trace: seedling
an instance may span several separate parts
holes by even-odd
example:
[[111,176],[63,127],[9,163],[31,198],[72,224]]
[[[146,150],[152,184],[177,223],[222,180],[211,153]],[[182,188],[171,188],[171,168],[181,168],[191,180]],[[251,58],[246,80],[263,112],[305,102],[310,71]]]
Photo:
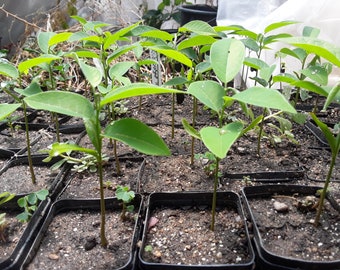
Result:
[[[6,213],[0,213],[0,241],[5,242],[6,242],[6,234],[5,230],[6,230],[8,224],[7,223],[6,217]],[[8,192],[4,192],[0,194],[0,206],[5,203],[9,201],[14,198],[15,195]]]
[[[217,169],[218,171],[218,168],[216,168],[216,158],[214,154],[210,152],[205,152],[204,154],[198,153],[200,154],[195,154],[195,159],[199,160],[199,161],[201,165],[204,169],[205,173],[210,177],[214,176],[216,172]],[[223,173],[219,172],[218,172],[218,177],[221,177]]]
[[17,219],[21,222],[28,222],[31,218],[33,214],[36,210],[38,206],[40,201],[42,201],[46,199],[49,193],[47,189],[43,189],[25,196],[18,199],[17,204],[18,202],[19,207],[23,208],[24,211],[16,216]]
[[127,212],[132,212],[134,209],[134,205],[129,205],[131,202],[135,197],[135,193],[133,191],[132,192],[128,186],[122,186],[118,185],[115,193],[118,200],[122,201],[122,211],[120,216],[123,221],[127,219]]

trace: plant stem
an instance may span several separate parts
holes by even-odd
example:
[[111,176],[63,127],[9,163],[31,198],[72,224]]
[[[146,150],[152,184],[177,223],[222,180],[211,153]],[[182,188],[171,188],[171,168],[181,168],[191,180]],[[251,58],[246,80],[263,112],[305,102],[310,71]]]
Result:
[[[195,127],[197,111],[197,98],[193,97],[193,104],[192,121],[192,125],[193,129]],[[194,163],[194,154],[195,138],[193,137],[191,137],[191,156],[190,165],[192,166]]]
[[333,170],[336,160],[337,154],[334,155],[332,152],[332,157],[330,165],[324,186],[321,193],[318,205],[318,207],[314,223],[315,226],[318,226],[323,208],[324,202],[325,199],[328,191],[328,187],[330,182]]
[[171,107],[172,113],[171,111],[172,117],[172,121],[171,125],[172,123],[171,127],[172,125],[171,134],[171,138],[174,139],[174,129],[175,115],[174,117],[175,111],[175,94],[172,94],[172,109]]
[[36,184],[36,177],[34,171],[33,164],[32,160],[30,143],[29,128],[28,123],[27,110],[26,103],[23,101],[22,100],[23,108],[25,123],[26,140],[27,148],[27,152],[29,167],[31,178],[33,184]]
[[104,192],[103,175],[103,171],[102,156],[100,152],[98,156],[97,155],[98,167],[99,178],[100,190],[100,201],[101,221],[101,229],[100,234],[101,240],[101,244],[103,247],[107,247],[108,243],[105,233],[105,224],[106,220],[105,213],[105,203]]
[[266,109],[265,108],[263,113],[261,122],[259,124],[260,129],[259,132],[257,144],[257,153],[259,157],[260,155],[260,153],[261,139],[264,126],[265,116]]
[[117,141],[115,140],[113,140],[114,158],[115,156],[116,171],[117,175],[120,175],[121,173],[121,171],[119,159],[117,153]]
[[213,231],[214,231],[215,225],[216,205],[217,197],[218,176],[219,170],[219,162],[221,160],[217,157],[215,157],[216,159],[215,163],[216,165],[214,177],[214,189],[213,193],[212,208],[212,217],[210,229]]
[[60,132],[59,127],[60,127],[59,123],[58,114],[56,113],[52,113],[53,119],[55,125],[56,133],[56,138],[57,142],[60,142]]

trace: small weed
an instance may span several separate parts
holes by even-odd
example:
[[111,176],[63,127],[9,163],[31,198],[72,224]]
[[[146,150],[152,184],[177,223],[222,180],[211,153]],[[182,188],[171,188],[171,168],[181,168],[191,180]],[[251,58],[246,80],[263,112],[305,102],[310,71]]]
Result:
[[42,189],[42,190],[32,193],[23,197],[19,198],[17,202],[19,206],[20,207],[24,209],[24,211],[16,216],[17,219],[21,222],[28,222],[31,218],[33,214],[36,210],[38,206],[39,202],[45,200],[49,193],[47,189]]
[[130,202],[134,199],[135,195],[136,194],[132,191],[130,189],[128,186],[122,186],[118,185],[115,193],[118,200],[122,201],[123,206],[121,216],[122,221],[127,219],[127,212],[132,212],[134,209],[134,205],[129,205]]

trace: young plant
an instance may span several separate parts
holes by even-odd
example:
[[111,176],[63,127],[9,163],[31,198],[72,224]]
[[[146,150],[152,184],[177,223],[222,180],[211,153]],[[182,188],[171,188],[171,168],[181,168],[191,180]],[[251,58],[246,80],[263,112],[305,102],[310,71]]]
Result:
[[[0,213],[0,241],[5,242],[6,242],[6,233],[5,231],[7,227],[6,213]],[[15,195],[8,192],[4,192],[0,194],[0,206],[5,203],[9,201],[14,198]]]
[[[310,113],[312,118],[321,130],[327,140],[331,150],[331,158],[327,175],[321,192],[316,215],[314,222],[315,226],[319,225],[320,219],[322,212],[324,204],[324,201],[326,197],[328,189],[329,184],[330,184],[334,167],[340,148],[340,124],[339,122],[336,126],[335,124],[334,130],[335,134],[329,129],[327,125],[320,121],[314,113]],[[339,86],[337,91],[339,91]]]
[[[180,91],[173,90],[141,83],[137,83],[126,86],[115,88],[110,91],[102,98],[98,95],[94,95],[94,102],[92,103],[82,95],[70,92],[52,91],[44,92],[25,98],[25,102],[32,108],[49,111],[82,118],[85,124],[87,134],[91,141],[94,148],[85,148],[74,144],[54,143],[49,153],[51,158],[58,155],[72,151],[77,151],[94,156],[98,165],[98,172],[100,189],[101,209],[101,242],[102,246],[106,247],[108,243],[105,234],[105,205],[104,196],[103,173],[102,141],[104,137],[113,139],[124,143],[142,153],[152,155],[169,155],[170,151],[161,138],[150,128],[140,121],[130,118],[124,118],[112,122],[102,131],[100,120],[100,113],[107,104],[120,100],[132,97],[136,97],[144,95],[157,94],[175,93]],[[92,77],[87,77],[91,80]],[[93,84],[95,82],[89,81]]]
[[49,193],[47,189],[43,189],[36,192],[31,193],[23,197],[19,198],[17,202],[19,206],[19,207],[23,208],[24,211],[16,216],[17,219],[21,222],[27,222],[29,221],[36,210],[39,204],[39,201],[44,201],[47,197]]
[[135,193],[133,191],[132,192],[128,186],[122,186],[118,185],[116,189],[115,196],[116,194],[117,199],[121,201],[122,203],[122,211],[120,216],[123,221],[127,219],[127,215],[126,217],[127,212],[132,212],[134,209],[134,205],[129,205],[131,202],[135,197]]

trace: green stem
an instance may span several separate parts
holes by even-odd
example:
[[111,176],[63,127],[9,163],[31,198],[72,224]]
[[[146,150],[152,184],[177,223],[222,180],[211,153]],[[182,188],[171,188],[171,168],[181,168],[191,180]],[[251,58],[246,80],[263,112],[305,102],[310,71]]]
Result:
[[36,177],[34,171],[32,159],[30,142],[29,129],[28,120],[26,103],[23,101],[22,100],[23,108],[25,123],[26,140],[27,148],[27,152],[29,167],[31,178],[33,184],[36,184]]
[[105,225],[106,219],[105,214],[106,216],[104,191],[103,176],[103,170],[102,157],[101,153],[98,153],[97,159],[98,163],[99,182],[100,186],[100,201],[101,221],[100,234],[101,240],[101,244],[103,247],[107,247],[108,243],[105,233]]
[[328,188],[331,178],[333,170],[336,160],[337,155],[332,153],[332,157],[330,165],[324,186],[321,193],[318,205],[318,207],[314,223],[315,226],[318,226],[319,224],[320,219],[324,204],[324,200],[325,200],[327,194]]
[[214,177],[214,189],[213,193],[212,208],[212,217],[210,229],[213,231],[214,231],[215,225],[216,207],[217,195],[218,179],[219,167],[219,163],[220,159],[218,157],[214,157],[216,158],[216,162],[215,163],[216,165]]
[[174,118],[175,112],[175,94],[172,94],[172,100],[171,115],[172,113],[171,117],[172,115],[171,119],[172,117],[171,122],[171,128],[172,126],[171,133],[171,138],[174,139],[174,132],[175,116]]
[[[194,128],[196,123],[197,107],[197,100],[194,96],[193,100],[193,104],[192,121],[192,127]],[[194,153],[195,139],[193,136],[191,139],[191,156],[190,165],[192,166],[194,163]]]
[[257,155],[260,156],[261,141],[262,133],[263,131],[265,118],[266,108],[264,108],[263,111],[262,119],[260,123],[259,124],[260,129],[259,132],[257,143]]

